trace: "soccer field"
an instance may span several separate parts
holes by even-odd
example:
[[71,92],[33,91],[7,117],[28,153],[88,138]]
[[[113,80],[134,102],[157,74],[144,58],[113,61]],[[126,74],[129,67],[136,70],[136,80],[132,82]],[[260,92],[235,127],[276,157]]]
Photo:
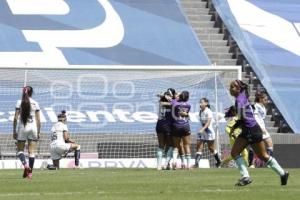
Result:
[[91,169],[69,170],[64,169],[57,171],[35,170],[32,181],[21,178],[22,170],[0,170],[0,200],[15,200],[19,199],[26,200],[71,199],[111,199],[115,200],[122,199],[130,200],[157,199],[170,199],[174,200],[193,199],[225,200],[229,199],[274,200],[280,199],[291,200],[299,200],[300,196],[300,170],[294,169],[290,169],[290,178],[287,186],[282,187],[278,177],[274,172],[269,169],[254,169],[250,170],[253,180],[251,185],[243,187],[235,187],[234,184],[239,177],[237,169],[208,169],[165,171],[157,171],[153,169]]

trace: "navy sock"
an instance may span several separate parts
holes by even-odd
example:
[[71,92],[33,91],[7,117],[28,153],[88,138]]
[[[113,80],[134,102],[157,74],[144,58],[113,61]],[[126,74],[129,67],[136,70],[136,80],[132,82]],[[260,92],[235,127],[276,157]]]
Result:
[[27,165],[26,158],[23,152],[18,152],[17,155],[21,162],[25,167],[26,163]]
[[35,157],[29,157],[29,166],[31,170],[31,172],[32,172],[34,165]]
[[273,156],[273,148],[267,148],[267,151],[268,155]]
[[195,165],[198,165],[202,157],[202,153],[197,153],[195,159]]
[[217,163],[221,163],[221,161],[218,153],[216,153],[215,152],[214,157],[217,162]]
[[249,149],[248,162],[249,160],[249,166],[253,165],[254,154],[253,150]]
[[80,150],[75,150],[74,157],[75,155],[75,166],[78,166],[79,164],[80,154]]

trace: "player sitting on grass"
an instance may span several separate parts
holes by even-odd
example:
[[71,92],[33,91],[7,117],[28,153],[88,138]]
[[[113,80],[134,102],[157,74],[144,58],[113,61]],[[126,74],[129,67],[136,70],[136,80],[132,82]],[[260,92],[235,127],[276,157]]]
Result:
[[68,129],[66,124],[67,120],[66,113],[67,112],[63,111],[58,115],[58,123],[54,124],[51,130],[51,139],[50,148],[51,158],[53,162],[53,165],[49,165],[46,167],[50,170],[54,170],[59,169],[59,162],[62,157],[68,155],[66,154],[72,151],[75,151],[74,155],[75,157],[75,168],[79,168],[80,149],[80,145],[76,143],[69,138]]
[[[228,135],[230,140],[230,146],[232,147],[236,139],[240,134],[242,132],[242,128],[240,127],[233,128],[238,121],[238,118],[235,106],[231,106],[226,112],[225,115],[226,120],[227,118],[227,125],[225,131]],[[246,148],[242,151],[242,153],[241,154],[246,163],[248,162],[248,152]],[[233,159],[231,155],[228,156],[222,160],[222,166],[227,164]]]

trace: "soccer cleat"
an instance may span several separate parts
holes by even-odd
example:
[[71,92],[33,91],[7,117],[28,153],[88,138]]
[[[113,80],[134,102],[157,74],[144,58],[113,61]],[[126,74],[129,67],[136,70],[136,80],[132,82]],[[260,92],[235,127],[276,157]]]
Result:
[[26,178],[28,175],[31,169],[30,168],[27,164],[24,166],[23,177],[24,178]]
[[170,163],[168,163],[165,169],[166,170],[171,170]]
[[249,177],[244,177],[239,180],[238,181],[235,185],[236,186],[245,186],[252,183],[252,179]]
[[[160,167],[159,165],[157,168],[158,171],[161,171],[162,169],[161,165]],[[75,167],[74,168],[75,170]]]
[[176,170],[177,166],[177,163],[175,162],[173,163],[172,164],[172,169],[175,170]]
[[181,169],[187,169],[187,166],[185,164],[181,164]]
[[289,172],[284,172],[286,173],[282,176],[281,177],[281,185],[286,185],[288,180],[289,174]]
[[255,168],[255,164],[254,166],[253,164],[248,167],[250,168]]
[[223,163],[219,162],[216,162],[215,166],[217,167],[215,168],[221,168],[221,164]]
[[32,173],[28,173],[28,174],[27,178],[31,180],[32,178]]

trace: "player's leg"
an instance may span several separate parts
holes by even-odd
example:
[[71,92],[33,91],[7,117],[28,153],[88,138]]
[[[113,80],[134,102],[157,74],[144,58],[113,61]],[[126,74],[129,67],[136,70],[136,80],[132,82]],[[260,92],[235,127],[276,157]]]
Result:
[[167,149],[166,156],[166,169],[170,169],[170,162],[173,156],[173,142],[172,138],[171,133],[168,133],[166,136],[166,151]]
[[157,132],[158,145],[157,154],[157,169],[160,170],[162,169],[162,160],[165,144],[165,135],[161,132]]
[[243,150],[243,149],[247,147],[248,143],[248,141],[240,135],[240,136],[236,139],[231,151],[231,155],[234,159],[238,168],[242,178],[240,179],[236,185],[237,186],[244,186],[250,184],[252,181],[249,175],[246,164],[244,160],[240,154]]
[[248,166],[251,168],[255,168],[254,159],[254,152],[252,148],[250,147],[249,146],[248,153],[249,153],[248,156]]
[[35,158],[35,154],[36,150],[37,142],[32,140],[28,140],[28,146],[29,160],[29,164],[30,170],[28,176],[28,178],[32,178],[32,173],[34,166]]
[[221,160],[218,152],[215,148],[215,143],[214,141],[216,140],[210,140],[206,142],[208,143],[207,144],[210,152],[213,154],[216,161],[216,164],[215,164],[217,168],[219,168],[221,164]]
[[246,147],[242,152],[241,154],[246,164],[246,166],[249,166],[248,159],[248,151]]
[[[26,158],[24,152],[25,145],[26,141],[20,140],[18,139],[17,144],[17,156],[20,160],[24,168],[23,174],[23,178],[26,178],[28,176],[30,169],[29,165],[27,163]],[[19,134],[18,137],[19,138]]]
[[190,166],[191,158],[191,136],[190,134],[188,135],[183,136],[182,141],[183,141],[183,145],[185,154],[186,164],[186,169],[190,169],[191,165]]
[[[222,165],[226,165],[227,164],[233,159],[231,155],[226,156],[228,157],[223,158],[222,163]],[[235,141],[235,138],[231,137],[229,137],[230,141],[230,147],[232,148],[233,145]]]
[[199,163],[202,158],[202,154],[204,145],[204,140],[198,138],[197,140],[196,151],[195,162],[194,167],[197,168],[199,167]]
[[181,169],[185,169],[186,168],[185,157],[185,152],[183,142],[183,140],[181,139],[179,151],[179,155],[181,162]]
[[177,161],[178,153],[179,149],[180,149],[181,137],[177,136],[173,136],[173,143],[174,147],[173,152],[173,161],[172,168],[175,169],[176,169],[177,165]]
[[273,156],[273,143],[271,137],[268,137],[264,139],[264,141],[268,155]]
[[261,160],[265,161],[268,167],[269,167],[277,173],[281,178],[281,184],[286,186],[289,174],[289,173],[284,171],[281,166],[280,166],[276,160],[276,159],[271,156],[269,156],[265,148],[265,145],[263,141],[256,143],[251,145],[253,149],[256,154]]
[[80,152],[81,145],[80,147],[80,145],[75,143],[71,143],[70,149],[74,150],[75,165],[76,168],[80,167],[79,166]]

